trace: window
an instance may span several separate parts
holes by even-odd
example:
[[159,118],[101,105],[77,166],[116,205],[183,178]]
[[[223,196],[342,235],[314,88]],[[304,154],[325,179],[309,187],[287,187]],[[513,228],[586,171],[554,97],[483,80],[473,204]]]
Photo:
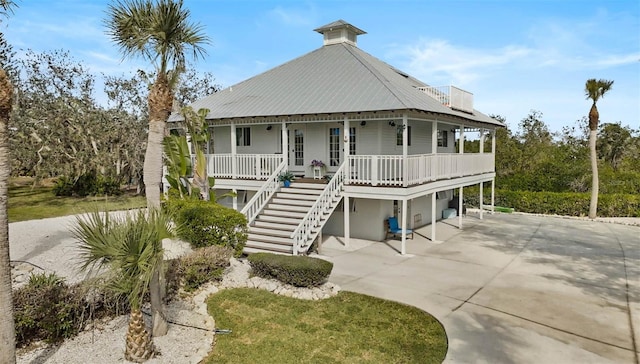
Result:
[[240,128],[236,128],[236,146],[250,146],[251,144],[251,140],[250,127],[242,127]]
[[329,156],[330,166],[339,166],[340,160],[340,128],[329,128]]
[[304,165],[304,134],[303,130],[296,129],[294,132],[294,163],[296,166],[300,166]]
[[[397,127],[397,132],[396,145],[398,146],[402,146],[403,144],[403,130],[402,126]],[[407,126],[407,134],[408,140],[406,145],[411,146],[411,126]]]
[[440,147],[447,147],[448,145],[448,132],[443,130],[438,130],[437,133],[437,146]]

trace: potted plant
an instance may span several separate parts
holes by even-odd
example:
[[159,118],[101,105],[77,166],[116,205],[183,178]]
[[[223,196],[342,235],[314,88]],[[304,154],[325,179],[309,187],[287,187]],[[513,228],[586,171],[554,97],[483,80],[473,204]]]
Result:
[[292,172],[288,171],[286,171],[281,173],[280,173],[278,177],[278,180],[284,183],[284,187],[289,187],[291,182],[292,181],[296,178],[295,177]]
[[315,159],[311,161],[311,165],[313,169],[313,173],[314,179],[321,179],[324,171],[323,171],[325,167],[325,163],[323,161]]

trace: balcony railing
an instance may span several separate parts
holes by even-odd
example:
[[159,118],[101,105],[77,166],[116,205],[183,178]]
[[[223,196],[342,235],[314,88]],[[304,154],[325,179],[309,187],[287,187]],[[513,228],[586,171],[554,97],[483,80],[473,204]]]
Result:
[[444,105],[451,108],[466,112],[473,113],[473,94],[454,86],[438,86],[434,87],[419,87],[418,89],[440,102]]
[[211,154],[207,155],[208,165],[208,173],[211,177],[222,178],[248,179],[265,180],[276,170],[278,166],[283,160],[282,154],[236,154],[235,158],[230,154]]
[[[348,173],[345,183],[354,185],[391,186],[398,186],[403,187],[441,180],[494,172],[495,168],[494,155],[489,153],[456,153],[452,154],[433,154],[409,155],[405,162],[402,155],[355,155],[349,156]],[[208,165],[208,172],[211,177],[222,178],[265,180],[275,171],[283,160],[281,154],[236,154],[234,164],[232,154],[207,155]]]
[[402,155],[359,155],[349,156],[349,171],[346,184],[360,184],[376,186],[407,186],[421,184],[432,181],[455,178],[493,172],[495,171],[495,160],[493,154],[480,153],[478,154],[435,154],[411,155],[407,157],[406,164]]

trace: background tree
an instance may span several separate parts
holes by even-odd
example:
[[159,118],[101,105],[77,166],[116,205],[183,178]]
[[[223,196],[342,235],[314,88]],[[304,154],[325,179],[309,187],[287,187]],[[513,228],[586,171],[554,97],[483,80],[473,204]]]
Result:
[[598,100],[604,96],[611,88],[614,82],[613,80],[606,80],[602,79],[598,80],[594,79],[587,79],[585,86],[585,90],[586,98],[592,100],[593,102],[588,115],[589,119],[589,130],[590,128],[589,141],[591,162],[592,174],[592,189],[590,206],[589,211],[589,218],[594,219],[597,214],[597,206],[599,187],[598,171],[596,145],[598,124],[599,124],[599,113],[596,105]]
[[[184,71],[186,63],[185,52],[190,51],[194,60],[206,54],[203,45],[209,43],[209,38],[202,33],[202,26],[189,22],[190,10],[183,8],[183,1],[160,0],[156,2],[149,0],[122,0],[108,6],[106,23],[107,33],[118,46],[124,57],[140,56],[154,63],[156,76],[148,96],[149,120],[148,136],[145,155],[143,173],[148,208],[158,208],[160,203],[163,149],[162,145],[165,134],[165,124],[173,108],[174,92],[180,73]],[[153,334],[156,336],[166,334],[167,324],[162,311],[160,270],[153,275],[152,292]]]
[[631,151],[632,131],[629,127],[623,127],[620,122],[616,123],[606,123],[601,125],[598,132],[597,147],[598,157],[603,160],[609,163],[614,170],[617,171],[625,155],[626,154]]
[[165,135],[165,123],[172,110],[174,99],[174,90],[180,74],[185,68],[185,52],[189,50],[195,60],[206,53],[203,45],[209,41],[207,36],[202,33],[202,26],[189,22],[190,10],[183,8],[183,1],[160,0],[156,2],[148,0],[124,0],[108,6],[106,25],[108,29],[107,33],[118,46],[125,57],[140,56],[154,63],[156,68],[156,77],[148,96],[149,112],[149,131],[144,166],[144,180],[146,187],[147,203],[149,207],[157,207],[160,203],[162,164],[162,142]]
[[[8,60],[13,58],[13,54],[3,52],[2,64],[0,68],[0,363],[16,363],[15,350],[15,329],[13,309],[12,288],[9,245],[8,215],[7,211],[8,203],[8,181],[11,169],[8,138],[9,120],[13,102],[13,86],[4,66],[9,64]],[[12,10],[15,5],[14,1],[0,0],[0,19],[5,18]]]

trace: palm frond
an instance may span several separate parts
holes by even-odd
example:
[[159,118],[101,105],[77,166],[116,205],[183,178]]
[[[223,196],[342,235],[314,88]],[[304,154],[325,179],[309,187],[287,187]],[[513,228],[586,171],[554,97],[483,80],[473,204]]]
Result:
[[[107,27],[107,33],[117,45],[125,58],[137,56],[141,56],[155,64],[159,73],[168,74],[172,68],[177,74],[184,69],[186,61],[185,53],[189,53],[194,60],[206,56],[204,45],[210,43],[209,37],[205,35],[203,26],[189,21],[190,11],[182,6],[184,1],[160,0],[155,3],[149,0],[120,0],[108,7],[105,23]],[[169,77],[170,81],[175,77]]]
[[79,241],[80,254],[83,270],[91,270],[97,268],[107,268],[110,273],[108,287],[119,293],[126,294],[132,307],[139,308],[143,296],[148,290],[151,277],[163,258],[162,239],[173,236],[169,217],[160,210],[141,210],[136,213],[125,213],[116,218],[112,218],[109,213],[102,214],[96,211],[89,214],[85,217],[78,217],[76,224],[72,229],[72,233]]

